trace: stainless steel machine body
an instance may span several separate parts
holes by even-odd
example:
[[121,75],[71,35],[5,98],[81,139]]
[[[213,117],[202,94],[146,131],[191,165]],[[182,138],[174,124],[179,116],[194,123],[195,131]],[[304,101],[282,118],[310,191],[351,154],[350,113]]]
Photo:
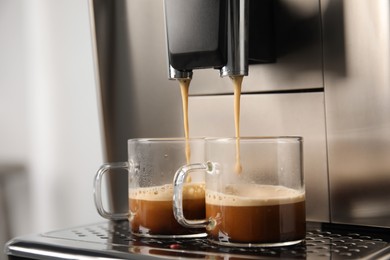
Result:
[[[325,222],[390,227],[390,142],[390,79],[389,75],[390,57],[390,0],[315,0],[275,0],[273,10],[276,59],[274,63],[249,65],[249,75],[244,78],[241,106],[241,135],[299,135],[304,137],[304,165],[307,196],[307,220]],[[147,0],[119,0],[113,1],[91,0],[95,29],[97,68],[102,105],[102,119],[108,161],[123,161],[126,157],[126,142],[127,138],[144,137],[183,136],[180,93],[177,82],[168,80],[167,71],[163,1]],[[211,69],[194,71],[190,89],[189,111],[191,136],[234,136],[232,85],[228,78],[222,78]],[[126,207],[126,201],[118,199],[128,191],[117,183],[123,183],[125,176],[120,180],[113,180],[112,185],[116,210]]]

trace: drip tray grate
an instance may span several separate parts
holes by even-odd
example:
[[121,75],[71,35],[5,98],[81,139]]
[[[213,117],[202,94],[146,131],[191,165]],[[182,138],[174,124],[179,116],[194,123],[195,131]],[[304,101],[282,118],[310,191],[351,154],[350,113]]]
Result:
[[[307,227],[307,233],[305,242],[294,246],[263,248],[234,248],[218,246],[210,243],[205,239],[160,240],[152,239],[141,239],[130,234],[127,221],[121,222],[106,222],[40,234],[39,237],[21,238],[11,241],[6,248],[9,256],[28,257],[26,248],[40,249],[33,251],[54,259],[53,252],[61,258],[66,256],[57,253],[65,253],[67,258],[70,255],[95,256],[111,258],[142,259],[172,259],[179,258],[202,259],[273,259],[277,258],[284,259],[390,259],[390,233],[388,229],[359,227],[355,226],[316,223],[308,222]],[[30,258],[43,258],[36,255]],[[45,255],[44,251],[51,253]]]
[[145,254],[159,256],[185,256],[189,257],[202,258],[206,255],[222,256],[227,254],[238,257],[245,258],[273,257],[280,258],[305,259],[316,259],[321,257],[335,259],[353,259],[373,256],[390,246],[386,237],[379,234],[373,236],[372,230],[358,232],[357,228],[342,229],[337,225],[314,224],[308,223],[306,241],[298,245],[285,247],[265,248],[232,248],[217,246],[210,243],[204,239],[168,240],[142,239],[131,236],[128,227],[128,221],[116,223],[107,223],[94,225],[73,229],[48,233],[44,235],[51,237],[59,237],[68,239],[107,244],[111,249],[129,252],[139,254]]

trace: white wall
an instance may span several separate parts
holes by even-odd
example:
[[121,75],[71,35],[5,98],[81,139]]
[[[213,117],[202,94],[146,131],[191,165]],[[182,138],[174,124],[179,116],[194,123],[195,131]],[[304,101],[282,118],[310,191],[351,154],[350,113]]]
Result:
[[25,185],[14,187],[23,187],[16,190],[6,189],[11,194],[12,206],[8,213],[12,216],[12,235],[41,232],[76,225],[80,225],[102,220],[98,215],[94,207],[92,195],[92,181],[96,170],[102,162],[102,154],[95,83],[94,75],[87,0],[0,0],[0,163],[18,162],[26,165]]
[[25,130],[27,126],[26,105],[26,97],[25,93],[27,78],[26,80],[27,72],[25,62],[26,49],[24,48],[25,42],[25,29],[24,27],[25,19],[18,19],[24,14],[22,0],[0,0],[0,161],[6,160],[9,161],[13,160],[17,161],[26,159],[27,154],[24,148],[27,140]]

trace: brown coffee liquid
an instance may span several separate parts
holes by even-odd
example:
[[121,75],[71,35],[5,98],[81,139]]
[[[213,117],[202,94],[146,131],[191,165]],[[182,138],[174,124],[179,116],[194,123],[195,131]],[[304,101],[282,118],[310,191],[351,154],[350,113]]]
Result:
[[240,105],[241,89],[243,78],[243,76],[232,76],[231,78],[233,82],[234,90],[234,117],[235,125],[236,147],[236,156],[235,171],[238,175],[242,172],[242,168],[240,156]]
[[[244,76],[232,76],[231,78],[233,83],[234,91],[234,118],[235,126],[236,148],[236,155],[235,172],[239,174],[242,172],[242,168],[240,156],[240,102],[242,82]],[[192,79],[179,79],[179,83],[181,91],[182,102],[183,112],[183,119],[185,135],[186,142],[186,146],[185,151],[187,164],[191,163],[190,162],[190,158],[191,154],[189,142],[189,133],[188,110],[188,100],[189,86]]]
[[210,238],[217,241],[235,243],[277,243],[302,240],[305,236],[305,198],[303,193],[294,190],[279,186],[261,185],[242,185],[237,186],[233,189],[237,195],[230,195],[206,191],[206,218],[211,218],[215,220],[216,226],[208,232]]
[[188,99],[189,87],[191,79],[179,79],[179,83],[181,91],[182,102],[183,112],[183,118],[184,128],[186,143],[185,152],[187,165],[188,164],[190,163],[191,152],[189,142],[189,131],[188,110]]
[[[199,233],[205,232],[204,230],[196,229],[186,229],[178,223],[174,217],[173,212],[172,200],[173,196],[173,186],[171,184],[162,186],[145,188],[131,189],[129,191],[129,211],[130,215],[129,219],[131,230],[134,234],[145,235],[181,235]],[[188,219],[203,219],[205,216],[205,197],[204,184],[186,184],[183,189],[183,204],[184,216]]]

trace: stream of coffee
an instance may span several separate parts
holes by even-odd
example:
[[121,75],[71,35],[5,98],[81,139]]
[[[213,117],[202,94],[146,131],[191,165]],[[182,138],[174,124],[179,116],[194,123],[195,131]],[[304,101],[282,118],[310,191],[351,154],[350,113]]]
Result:
[[240,105],[241,89],[243,78],[243,76],[232,76],[231,78],[233,82],[234,90],[234,118],[235,126],[236,148],[236,156],[235,169],[234,169],[237,174],[241,174],[242,170],[242,168],[240,156]]
[[189,142],[189,132],[188,111],[188,97],[189,87],[191,80],[192,79],[179,79],[179,83],[181,91],[182,102],[183,112],[183,119],[185,135],[186,145],[185,149],[186,163],[189,164],[190,162],[191,152]]
[[[235,126],[236,148],[236,154],[235,171],[238,175],[242,172],[242,168],[240,156],[240,105],[241,89],[243,78],[243,76],[232,76],[231,78],[233,83],[234,91],[234,118]],[[179,79],[179,83],[181,91],[182,102],[183,112],[183,119],[185,136],[186,144],[185,151],[186,161],[188,165],[190,162],[191,152],[189,142],[189,133],[188,110],[188,96],[191,79]]]

